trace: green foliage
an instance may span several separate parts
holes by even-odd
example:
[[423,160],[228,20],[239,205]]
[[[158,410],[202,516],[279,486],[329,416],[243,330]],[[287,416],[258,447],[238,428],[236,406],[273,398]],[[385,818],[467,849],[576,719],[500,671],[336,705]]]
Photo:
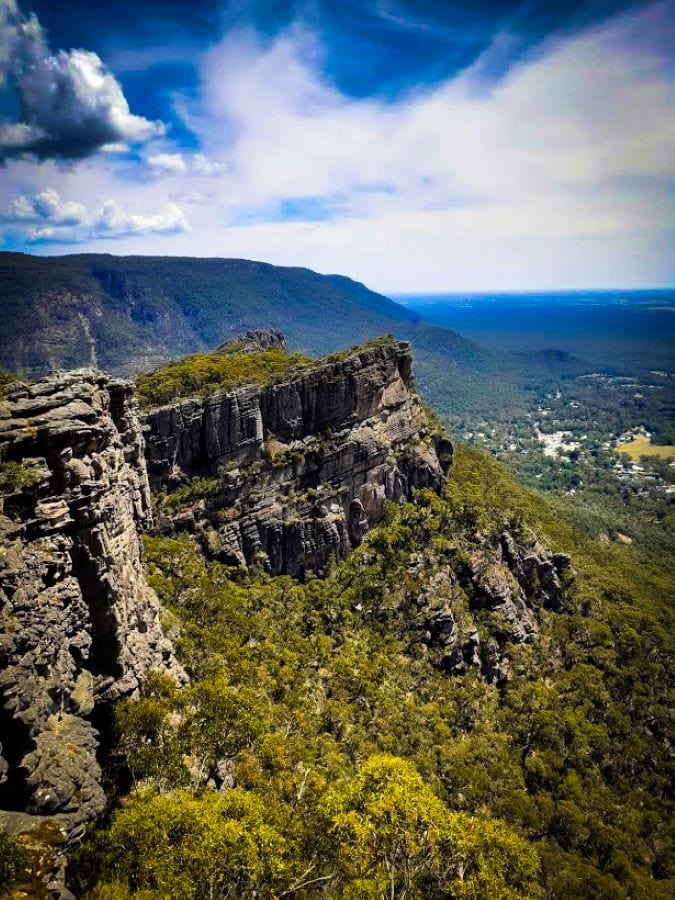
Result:
[[347,359],[359,351],[372,349],[386,345],[394,339],[394,334],[388,333],[376,338],[365,342],[361,344],[354,344],[344,349],[327,355],[322,358],[322,362],[339,362]]
[[137,377],[137,391],[139,402],[144,407],[159,406],[176,399],[206,393],[217,389],[230,390],[248,384],[263,385],[288,378],[301,369],[311,364],[312,360],[301,354],[289,354],[281,350],[265,350],[267,351],[232,353],[231,351],[195,354],[148,374]]
[[[283,875],[284,838],[271,826],[266,824],[263,804],[251,794],[237,790],[231,790],[222,795],[209,791],[199,794],[180,792],[161,794],[142,792],[116,812],[108,831],[94,839],[93,846],[100,848],[97,863],[98,882],[93,892],[93,897],[147,897],[204,900],[215,897],[244,898],[273,894],[275,885]],[[86,865],[86,853],[80,858],[80,865]]]
[[157,507],[162,511],[170,513],[177,513],[183,508],[216,491],[222,483],[218,478],[197,478],[192,479],[189,483],[167,493],[161,493],[155,498]]
[[5,399],[5,390],[7,385],[20,380],[20,377],[15,374],[4,369],[0,368],[0,401]]
[[480,898],[488,897],[521,898],[535,896],[539,862],[535,850],[504,824],[491,819],[476,819],[449,811],[423,780],[412,764],[391,755],[376,755],[367,760],[354,778],[326,793],[320,811],[326,822],[328,837],[339,873],[336,877],[340,897],[421,897]]
[[3,897],[19,880],[26,871],[30,863],[29,855],[23,846],[14,838],[0,831],[0,893]]
[[0,463],[0,489],[13,491],[29,487],[39,481],[41,477],[40,470],[23,462],[17,461],[7,461]]
[[[138,700],[124,704],[118,712],[119,748],[128,760],[135,787],[107,828],[88,842],[76,867],[81,894],[96,897],[204,896],[210,888],[219,896],[381,897],[423,897],[573,897],[660,898],[672,893],[668,752],[669,667],[673,636],[669,572],[641,563],[634,547],[590,541],[574,510],[521,488],[493,457],[459,446],[446,496],[420,491],[414,504],[388,508],[386,521],[328,575],[299,584],[290,578],[241,573],[205,559],[189,537],[145,537],[151,583],[180,625],[179,650],[192,681],[182,689],[153,674]],[[458,622],[473,601],[466,573],[470,554],[502,533],[505,517],[516,536],[531,526],[555,549],[572,552],[576,574],[560,614],[538,610],[539,634],[534,644],[510,648],[511,676],[502,686],[488,685],[471,670],[459,677],[444,676],[432,649],[423,650],[417,602],[434,574],[446,568],[453,574],[443,590]],[[227,873],[208,849],[222,839]],[[193,818],[201,817],[194,842],[183,837]],[[481,619],[485,641],[501,625]]]

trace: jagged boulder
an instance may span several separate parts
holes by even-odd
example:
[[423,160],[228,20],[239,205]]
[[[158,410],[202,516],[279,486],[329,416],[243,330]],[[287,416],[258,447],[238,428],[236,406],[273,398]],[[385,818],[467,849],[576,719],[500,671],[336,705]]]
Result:
[[282,331],[275,329],[258,329],[244,332],[220,345],[217,352],[251,352],[271,350],[286,351],[286,340]]
[[[521,528],[515,530],[507,522],[499,537],[473,536],[471,553],[440,566],[436,557],[419,559],[411,568],[411,574],[425,582],[425,588],[415,595],[422,644],[432,652],[439,667],[450,674],[461,675],[471,667],[477,668],[487,680],[494,683],[502,681],[509,675],[508,644],[532,643],[538,633],[539,610],[544,609],[558,612],[562,609],[567,585],[574,577],[569,555],[547,551],[531,532]],[[482,632],[477,625],[487,617]]]

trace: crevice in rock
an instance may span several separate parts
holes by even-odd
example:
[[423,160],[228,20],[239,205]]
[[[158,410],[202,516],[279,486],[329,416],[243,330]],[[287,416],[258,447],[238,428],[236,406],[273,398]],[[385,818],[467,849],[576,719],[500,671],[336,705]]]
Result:
[[91,644],[88,669],[95,675],[111,676],[118,680],[123,674],[121,662],[121,648],[117,632],[117,624],[114,613],[114,607],[108,591],[101,577],[100,566],[81,537],[75,541],[71,553],[73,573],[79,584],[83,599],[88,608],[91,627]]
[[21,811],[25,809],[29,801],[31,792],[27,783],[28,772],[20,764],[27,753],[34,749],[34,743],[30,735],[30,728],[16,718],[7,710],[0,706],[0,752],[8,766],[7,778],[0,786],[0,809],[16,811]]

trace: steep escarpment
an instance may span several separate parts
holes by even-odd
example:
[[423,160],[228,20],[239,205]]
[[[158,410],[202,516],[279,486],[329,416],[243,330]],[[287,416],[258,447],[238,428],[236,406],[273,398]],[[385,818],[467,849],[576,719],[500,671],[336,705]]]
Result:
[[[414,394],[408,347],[388,338],[325,360],[291,359],[278,333],[264,332],[171,365],[170,404],[137,416],[133,386],[92,371],[61,373],[30,387],[14,386],[0,412],[0,468],[4,501],[0,566],[0,866],[21,856],[7,834],[31,851],[32,874],[18,872],[18,887],[26,896],[73,898],[64,885],[64,860],[89,821],[97,822],[69,863],[68,886],[80,897],[348,896],[656,898],[670,896],[667,779],[670,622],[665,582],[650,586],[653,611],[638,606],[645,574],[621,548],[593,543],[540,496],[519,488],[492,457],[449,444]],[[185,681],[159,623],[160,602],[167,613],[189,681]],[[115,775],[115,798],[102,792]]]
[[160,363],[192,353],[210,351],[230,337],[252,328],[283,328],[296,348],[324,354],[392,330],[393,323],[415,323],[418,317],[387,298],[346,277],[321,275],[308,269],[275,266],[250,260],[158,257],[117,257],[106,254],[76,254],[59,257],[36,257],[27,254],[0,252],[0,280],[3,285],[3,303],[0,309],[0,366],[39,377],[54,368],[91,365],[92,349],[102,369],[120,375],[146,370]]
[[[167,535],[186,532],[196,537],[206,558],[244,567],[254,563],[273,575],[289,574],[302,578],[344,558],[384,516],[387,500],[399,504],[412,498],[414,490],[426,488],[442,495],[452,460],[452,443],[435,429],[412,387],[410,345],[383,338],[347,353],[301,366],[292,377],[264,385],[248,385],[178,402],[144,414],[149,476],[157,495],[156,530]],[[477,534],[461,565],[452,553],[447,557],[436,549],[410,559],[405,580],[410,589],[397,600],[401,608],[415,607],[410,631],[445,673],[457,675],[472,669],[494,683],[508,676],[508,646],[529,643],[537,637],[537,607],[560,610],[570,562],[564,554],[552,555],[531,534],[515,531],[506,520],[502,533],[492,538]],[[263,360],[270,346],[283,347],[281,335],[252,331],[231,343],[239,353],[256,354]],[[488,616],[489,630],[479,625]]]
[[149,478],[155,490],[165,492],[159,504],[158,528],[165,530],[189,528],[197,532],[210,555],[232,564],[260,563],[273,574],[301,575],[343,557],[351,547],[358,546],[371,525],[382,518],[386,500],[397,502],[410,497],[413,489],[429,487],[440,493],[452,455],[452,444],[431,430],[428,416],[411,387],[412,356],[409,345],[388,338],[300,369],[292,377],[266,385],[249,385],[186,400],[144,414]]
[[522,370],[527,370],[527,384],[541,375],[540,368],[529,369],[522,360],[514,369],[514,356],[486,351],[451,330],[422,323],[418,315],[350,278],[240,259],[223,259],[115,256],[96,254],[38,257],[20,253],[0,252],[0,279],[3,303],[0,307],[0,368],[39,377],[55,368],[74,368],[96,364],[106,371],[125,377],[194,353],[208,353],[232,336],[253,328],[283,329],[292,348],[316,357],[391,332],[415,347],[418,379],[428,400],[439,410],[456,415],[470,410],[492,418],[525,411]]
[[143,452],[143,441],[131,384],[91,371],[59,373],[31,386],[13,385],[0,407],[0,447],[3,511],[0,521],[0,741],[0,818],[5,829],[27,833],[52,828],[57,847],[72,841],[104,807],[97,724],[105,721],[105,707],[118,697],[133,696],[147,670],[161,668],[181,678],[170,642],[163,636],[158,599],[145,581],[138,533],[151,524],[150,496]]

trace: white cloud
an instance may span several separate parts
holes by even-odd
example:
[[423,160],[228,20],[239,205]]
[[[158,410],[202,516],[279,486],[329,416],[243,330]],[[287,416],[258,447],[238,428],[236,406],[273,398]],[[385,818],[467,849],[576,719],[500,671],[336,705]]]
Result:
[[221,175],[227,171],[227,164],[209,158],[200,152],[189,156],[176,152],[165,152],[149,155],[146,160],[150,173],[153,177],[172,176],[188,173],[192,173],[197,176],[210,177]]
[[49,226],[29,228],[26,234],[26,239],[29,244],[43,244],[47,243],[60,244],[76,244],[80,242],[80,238],[78,234],[71,230],[66,230]]
[[147,164],[152,175],[157,176],[168,174],[181,174],[187,172],[187,166],[184,158],[181,153],[160,153],[148,156],[147,160]]
[[209,177],[221,175],[226,173],[228,169],[227,164],[210,159],[201,153],[193,154],[191,162],[192,171],[197,175],[202,176]]
[[126,142],[141,142],[165,132],[163,124],[132,114],[119,84],[96,53],[78,49],[51,54],[44,34],[36,17],[24,18],[13,0],[0,0],[0,86],[9,81],[14,86],[21,111],[21,122],[0,125],[0,159],[31,155],[39,159],[81,159],[93,154],[103,147]]
[[104,202],[94,221],[94,232],[95,236],[112,237],[118,237],[144,235],[152,233],[159,233],[164,234],[181,232],[187,230],[187,222],[181,208],[173,202],[167,204],[157,213],[150,215],[129,212],[123,208],[114,200],[110,199]]
[[[668,31],[668,9],[658,6],[622,17],[577,36],[554,40],[511,69],[497,84],[486,85],[482,64],[437,85],[411,92],[395,101],[352,99],[340,93],[321,73],[321,51],[312,34],[296,26],[269,43],[247,31],[231,33],[203,59],[201,108],[189,110],[188,121],[207,147],[218,146],[229,162],[228,193],[219,200],[221,228],[204,222],[204,234],[192,239],[205,255],[224,245],[229,252],[347,272],[388,290],[544,286],[618,282],[619,275],[652,282],[672,278],[672,254],[664,253],[663,237],[674,217],[666,186],[675,176],[675,120],[666,48],[658,39]],[[328,220],[303,229],[297,222],[261,224],[278,216],[288,199],[296,209],[326,205]],[[242,218],[259,224],[241,227]]]
[[[631,48],[633,33],[658,26],[654,12],[647,23],[639,15],[549,47],[542,55],[518,66],[489,91],[477,91],[473,70],[394,102],[351,99],[340,94],[321,74],[310,34],[294,28],[268,45],[247,32],[230,34],[204,61],[203,119],[195,123],[212,143],[220,134],[243,196],[266,203],[281,198],[350,193],[358,212],[364,207],[363,195],[373,194],[378,207],[414,209],[521,199],[595,188],[625,179],[675,172],[675,126],[662,59],[653,47]],[[387,193],[370,190],[378,185],[387,187]]]
[[75,226],[83,224],[87,221],[87,211],[83,204],[71,201],[63,201],[58,192],[51,187],[29,198],[24,195],[19,195],[12,200],[7,209],[0,217],[3,221],[11,223],[26,223],[45,222],[52,226]]
[[[485,83],[485,64],[394,100],[354,99],[341,94],[322,72],[321,49],[308,31],[295,27],[269,43],[250,33],[232,32],[202,58],[199,103],[177,105],[196,134],[206,160],[222,167],[227,158],[227,176],[201,183],[199,156],[161,148],[141,163],[147,175],[152,157],[180,157],[166,165],[162,177],[141,179],[128,165],[97,157],[71,174],[48,162],[40,169],[15,161],[16,194],[30,195],[48,182],[73,201],[89,204],[91,197],[114,197],[119,210],[133,210],[140,222],[154,218],[136,210],[164,210],[168,195],[181,203],[199,203],[199,215],[187,231],[176,218],[174,232],[125,225],[130,213],[109,214],[118,227],[81,229],[82,245],[114,252],[240,256],[349,274],[387,292],[656,285],[675,280],[672,248],[674,213],[668,187],[675,177],[675,118],[672,107],[672,80],[659,39],[668,34],[665,7],[657,6],[576,35],[551,41],[492,85]],[[324,206],[325,221],[302,221],[303,208],[316,219]],[[6,208],[10,198],[0,179],[0,199]]]
[[74,200],[63,200],[56,189],[48,188],[32,196],[22,194],[12,198],[0,215],[0,221],[19,229],[28,243],[83,243],[105,239],[118,239],[156,234],[165,236],[187,231],[188,224],[182,209],[173,201],[166,203],[154,213],[141,212],[113,199],[105,199],[93,212],[89,212],[85,204]]

